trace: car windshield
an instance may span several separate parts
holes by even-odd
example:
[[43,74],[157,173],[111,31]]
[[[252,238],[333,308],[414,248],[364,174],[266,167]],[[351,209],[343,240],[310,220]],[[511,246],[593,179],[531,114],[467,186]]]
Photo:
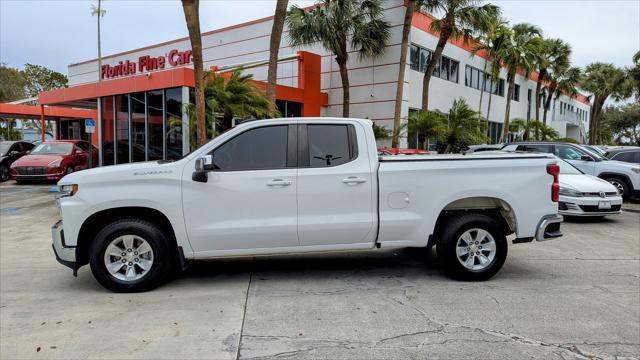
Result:
[[4,143],[0,143],[0,155],[6,155],[6,154],[11,146],[13,144],[11,143],[6,143],[2,142]]
[[40,144],[31,151],[31,154],[70,154],[73,148],[73,143],[61,143],[46,142]]
[[582,172],[567,162],[559,158],[558,159],[558,163],[560,170],[560,174],[565,175],[576,175],[583,174]]

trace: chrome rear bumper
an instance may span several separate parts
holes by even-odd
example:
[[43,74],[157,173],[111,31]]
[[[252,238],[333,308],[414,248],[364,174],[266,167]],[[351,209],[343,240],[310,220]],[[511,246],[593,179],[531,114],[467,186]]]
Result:
[[542,218],[538,226],[536,233],[536,241],[544,241],[563,236],[560,230],[560,224],[563,220],[563,216],[556,214],[552,215],[549,215]]

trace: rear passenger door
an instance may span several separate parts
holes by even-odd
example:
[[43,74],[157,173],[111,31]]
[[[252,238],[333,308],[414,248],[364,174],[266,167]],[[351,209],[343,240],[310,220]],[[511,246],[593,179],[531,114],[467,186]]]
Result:
[[375,183],[367,151],[364,128],[351,124],[308,124],[299,126],[298,135],[298,234],[301,246],[371,244],[373,240],[374,210],[373,189]]

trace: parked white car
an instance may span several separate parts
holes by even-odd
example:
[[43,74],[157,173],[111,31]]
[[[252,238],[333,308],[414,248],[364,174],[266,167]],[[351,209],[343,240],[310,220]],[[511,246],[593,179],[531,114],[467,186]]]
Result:
[[614,215],[620,213],[623,200],[617,188],[605,180],[589,175],[585,174],[567,162],[558,158],[558,164],[560,167],[560,192],[559,213],[568,216],[597,216]]
[[513,243],[541,241],[561,236],[557,202],[559,198],[559,168],[555,157],[548,154],[378,156],[371,120],[320,118],[286,118],[243,123],[175,162],[150,162],[101,167],[67,175],[59,183],[62,221],[55,224],[52,230],[54,251],[58,260],[75,271],[89,263],[93,274],[102,285],[114,291],[139,291],[153,288],[165,280],[171,270],[188,260],[273,254],[435,246],[448,274],[463,280],[486,280],[498,272],[507,257],[507,235],[515,234]]
[[605,180],[614,185],[622,195],[623,198],[640,197],[640,165],[612,160],[610,160],[580,145],[570,143],[550,142],[518,142],[506,145],[502,150],[511,152],[518,151],[545,153],[551,153],[566,161],[586,174],[592,175]]

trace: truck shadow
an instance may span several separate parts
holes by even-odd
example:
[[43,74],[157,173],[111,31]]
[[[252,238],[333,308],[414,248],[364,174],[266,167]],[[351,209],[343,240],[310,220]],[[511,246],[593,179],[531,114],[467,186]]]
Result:
[[316,274],[321,277],[334,275],[361,274],[408,273],[425,272],[434,275],[439,274],[441,268],[433,252],[422,249],[402,249],[367,251],[339,252],[248,257],[231,259],[221,259],[190,262],[187,271],[183,273],[181,277],[194,278],[205,278],[224,274],[228,275],[251,272],[257,274],[280,275],[285,274],[294,276],[303,274],[307,277]]

